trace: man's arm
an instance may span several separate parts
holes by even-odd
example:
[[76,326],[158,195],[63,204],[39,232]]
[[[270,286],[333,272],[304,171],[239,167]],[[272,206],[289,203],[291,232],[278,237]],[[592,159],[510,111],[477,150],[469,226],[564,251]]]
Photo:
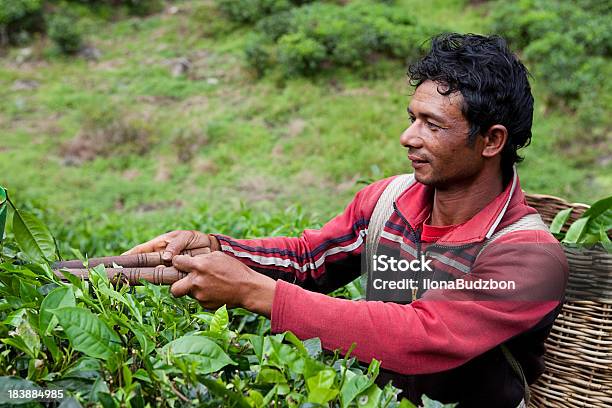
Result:
[[[381,360],[383,367],[404,374],[421,374],[441,371],[454,368],[519,334],[531,329],[559,305],[567,275],[567,264],[561,249],[554,249],[552,243],[547,247],[539,241],[523,248],[519,253],[509,253],[507,245],[514,239],[521,239],[518,232],[489,246],[479,259],[468,279],[518,280],[516,292],[499,292],[499,299],[479,300],[484,298],[491,299],[491,293],[482,297],[474,291],[431,290],[421,299],[406,305],[378,302],[348,301],[310,292],[285,282],[277,282],[272,309],[272,330],[276,332],[291,331],[301,338],[319,337],[324,347],[331,350],[339,348],[346,351],[356,342],[353,354],[362,361],[369,361],[373,358]],[[555,293],[547,292],[544,296],[542,289],[552,287]],[[538,239],[546,238],[544,233],[538,232]]]
[[326,292],[342,286],[359,276],[361,269],[361,253],[365,245],[365,238],[371,214],[378,199],[392,178],[388,178],[372,184],[359,191],[343,213],[334,218],[318,230],[305,230],[299,238],[275,237],[259,239],[236,239],[222,235],[214,234],[223,252],[240,260],[254,270],[276,279],[286,280],[313,291]]

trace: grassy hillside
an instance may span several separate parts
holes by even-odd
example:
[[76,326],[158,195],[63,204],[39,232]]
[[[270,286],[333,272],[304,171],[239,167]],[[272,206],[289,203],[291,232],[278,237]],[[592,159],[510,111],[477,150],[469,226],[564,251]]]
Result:
[[[169,229],[196,227],[234,233],[276,233],[268,216],[261,214],[262,230],[245,230],[235,223],[236,216],[254,213],[276,214],[277,222],[292,217],[279,215],[289,206],[301,206],[305,215],[300,225],[315,224],[340,211],[360,187],[358,181],[412,170],[404,149],[399,144],[399,134],[409,124],[405,110],[411,95],[402,62],[383,62],[357,73],[345,68],[310,79],[280,80],[274,77],[256,79],[243,60],[243,48],[250,29],[231,25],[214,12],[211,3],[187,1],[173,3],[178,8],[147,17],[108,22],[91,17],[87,21],[87,42],[101,52],[97,61],[58,55],[42,38],[26,50],[13,48],[0,58],[0,181],[20,200],[42,209],[56,231],[85,228],[107,240],[118,238],[106,246],[93,250],[88,242],[71,241],[71,245],[90,251],[116,249]],[[571,115],[539,104],[545,91],[535,78],[536,112],[533,143],[524,152],[527,160],[519,166],[524,190],[562,196],[574,201],[589,202],[612,191],[610,156],[605,151],[576,149],[572,142],[576,131]],[[402,1],[395,6],[412,10],[419,20],[462,32],[487,32],[488,5],[470,6],[459,0]],[[189,67],[183,75],[171,74],[180,58],[187,58]]]

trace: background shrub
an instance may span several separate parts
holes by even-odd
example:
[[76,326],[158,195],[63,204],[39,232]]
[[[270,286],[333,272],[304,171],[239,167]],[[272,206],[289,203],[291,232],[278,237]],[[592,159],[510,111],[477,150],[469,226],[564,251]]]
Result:
[[278,53],[279,61],[283,66],[288,76],[292,76],[301,74],[306,75],[314,74],[326,57],[326,48],[320,43],[301,32],[288,34],[281,37],[278,44]]
[[42,0],[0,0],[0,46],[4,46],[10,43],[18,43],[22,42],[28,38],[30,32],[39,32],[44,30],[44,22],[42,16]]
[[260,75],[277,63],[285,76],[311,75],[322,67],[341,67],[362,68],[381,56],[397,59],[411,59],[415,57],[420,45],[440,29],[433,27],[425,27],[418,24],[409,14],[398,12],[387,5],[361,1],[356,1],[346,5],[318,2],[281,11],[261,18],[255,25],[258,35],[252,37],[245,50],[247,63]]
[[507,38],[513,48],[520,50],[536,81],[544,85],[548,94],[547,103],[556,106],[565,107],[577,112],[579,118],[583,125],[595,122],[602,123],[601,127],[588,127],[587,134],[603,136],[606,128],[612,127],[612,122],[602,107],[609,106],[611,88],[608,79],[612,69],[610,58],[612,51],[612,32],[609,25],[612,9],[609,2],[599,2],[591,0],[583,0],[572,2],[557,0],[522,0],[518,2],[499,2],[494,9],[493,16],[492,31],[500,34]]
[[50,38],[64,54],[73,54],[79,51],[83,43],[82,36],[82,32],[77,23],[76,19],[68,14],[59,13],[51,15],[48,25],[48,34]]
[[227,16],[231,20],[242,23],[254,23],[266,16],[272,14],[287,10],[292,6],[291,2],[288,0],[215,0],[218,6]]
[[99,17],[106,17],[127,15],[143,16],[163,10],[164,0],[65,0],[58,5],[58,0],[0,0],[0,46],[6,46],[12,44],[24,45],[30,41],[32,33],[47,33],[51,39],[63,53],[70,54],[76,52],[82,44],[82,32],[76,23],[78,19],[71,14],[67,14],[66,10],[72,7],[71,3],[79,5],[87,11],[90,7],[93,14]]

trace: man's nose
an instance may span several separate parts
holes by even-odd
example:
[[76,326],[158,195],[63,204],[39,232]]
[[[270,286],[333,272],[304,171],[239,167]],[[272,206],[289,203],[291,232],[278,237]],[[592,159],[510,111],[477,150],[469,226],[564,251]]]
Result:
[[401,134],[400,141],[401,145],[408,148],[412,148],[417,149],[422,147],[423,141],[419,135],[418,136],[417,125],[415,121]]

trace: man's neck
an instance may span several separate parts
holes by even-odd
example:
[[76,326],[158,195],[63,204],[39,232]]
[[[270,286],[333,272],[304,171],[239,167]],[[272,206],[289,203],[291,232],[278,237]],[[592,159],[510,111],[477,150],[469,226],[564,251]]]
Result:
[[454,186],[447,189],[436,189],[434,195],[434,199],[430,221],[429,225],[438,226],[446,226],[464,223],[475,215],[485,207],[492,201],[503,191],[504,187],[501,174],[497,177],[486,177],[483,173],[482,175],[469,183]]

